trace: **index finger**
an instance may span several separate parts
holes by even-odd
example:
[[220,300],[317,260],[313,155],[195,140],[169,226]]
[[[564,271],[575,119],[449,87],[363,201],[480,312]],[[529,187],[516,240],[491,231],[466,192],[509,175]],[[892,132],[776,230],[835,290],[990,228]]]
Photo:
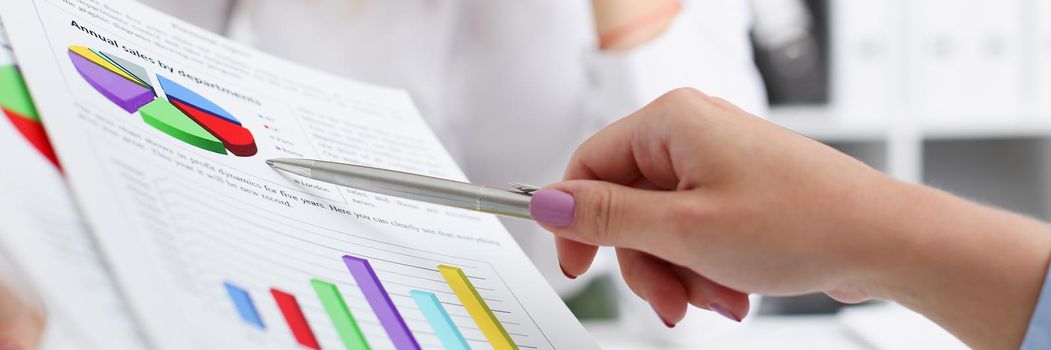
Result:
[[580,146],[571,159],[564,176],[564,180],[598,180],[630,186],[643,180],[656,185],[660,189],[671,190],[677,187],[679,180],[670,156],[668,144],[671,134],[668,123],[660,123],[655,120],[678,117],[677,114],[686,113],[684,108],[677,108],[686,102],[707,96],[697,90],[689,89],[680,89],[668,93],[633,114],[610,125],[593,136]]

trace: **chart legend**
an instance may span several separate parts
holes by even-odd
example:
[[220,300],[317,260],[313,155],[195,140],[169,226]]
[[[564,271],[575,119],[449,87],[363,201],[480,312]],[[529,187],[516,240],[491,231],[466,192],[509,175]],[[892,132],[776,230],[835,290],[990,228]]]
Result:
[[[79,46],[70,46],[68,55],[73,65],[83,79],[108,100],[128,113],[139,113],[146,124],[178,140],[201,149],[220,154],[231,154],[241,157],[251,157],[259,151],[252,132],[243,126],[241,122],[230,113],[210,100],[182,85],[161,75],[155,75],[160,89],[152,83],[146,69],[117,56]],[[164,93],[163,98],[157,94],[159,89]]]

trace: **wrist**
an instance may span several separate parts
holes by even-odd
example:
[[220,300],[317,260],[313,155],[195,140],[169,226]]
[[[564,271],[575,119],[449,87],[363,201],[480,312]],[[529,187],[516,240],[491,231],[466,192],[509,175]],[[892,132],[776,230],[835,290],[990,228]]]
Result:
[[825,292],[837,300],[850,303],[860,302],[870,299],[882,299],[895,300],[898,286],[904,284],[902,271],[918,263],[908,261],[916,255],[903,248],[916,245],[915,231],[903,229],[907,227],[923,227],[921,215],[913,215],[918,209],[927,207],[932,195],[925,188],[895,180],[878,173],[874,178],[859,181],[856,186],[865,188],[858,193],[847,196],[841,204],[834,207],[829,215],[839,219],[831,226],[838,231],[831,234],[842,239],[838,244],[846,249],[832,249],[835,255],[831,260],[840,267],[838,277],[832,281],[832,288]]
[[930,250],[938,249],[937,240],[926,228],[930,226],[930,220],[939,220],[940,215],[935,212],[945,209],[945,199],[939,191],[919,185],[892,180],[890,184],[881,190],[887,202],[883,210],[873,211],[867,223],[865,236],[872,238],[865,244],[872,248],[862,268],[873,298],[892,300],[901,303],[906,303],[910,296],[909,289],[928,269],[932,270],[936,269],[929,260]]
[[896,208],[882,219],[882,229],[894,247],[884,247],[881,259],[870,266],[874,296],[892,300],[923,314],[955,335],[972,347],[985,348],[1018,347],[1024,333],[1047,271],[1048,258],[1051,253],[1051,235],[1045,224],[1029,218],[975,204],[931,188],[900,183]]

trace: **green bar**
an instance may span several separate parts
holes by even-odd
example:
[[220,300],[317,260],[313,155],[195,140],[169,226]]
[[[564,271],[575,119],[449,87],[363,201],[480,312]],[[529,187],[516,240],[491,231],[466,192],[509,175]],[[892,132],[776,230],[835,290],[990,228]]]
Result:
[[39,117],[21,74],[15,65],[6,66],[0,67],[0,107],[3,107],[35,121],[39,121]]
[[188,117],[167,101],[162,99],[156,99],[139,110],[144,121],[155,128],[179,140],[202,149],[221,154],[226,154],[225,148],[221,141],[216,138],[198,124]]
[[330,283],[316,279],[312,279],[311,283],[315,291],[323,304],[325,310],[341,338],[347,350],[368,350],[370,347],[364,337],[357,323],[351,313],[337,287]]

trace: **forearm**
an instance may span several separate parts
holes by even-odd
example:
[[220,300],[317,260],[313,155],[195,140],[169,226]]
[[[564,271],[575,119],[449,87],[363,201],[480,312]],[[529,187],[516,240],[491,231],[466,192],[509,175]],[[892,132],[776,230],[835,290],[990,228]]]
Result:
[[875,267],[878,290],[876,294],[896,301],[932,319],[972,347],[982,349],[1017,348],[1021,343],[1041,288],[1051,254],[1051,231],[1046,224],[1026,217],[972,203],[936,190],[913,185],[900,184],[900,206],[891,210],[897,217],[886,216],[884,229],[900,243],[900,248],[887,252],[886,259]]
[[592,0],[595,30],[600,40],[600,47],[607,51],[618,51],[629,50],[652,40],[662,34],[672,22],[678,11],[679,0]]

